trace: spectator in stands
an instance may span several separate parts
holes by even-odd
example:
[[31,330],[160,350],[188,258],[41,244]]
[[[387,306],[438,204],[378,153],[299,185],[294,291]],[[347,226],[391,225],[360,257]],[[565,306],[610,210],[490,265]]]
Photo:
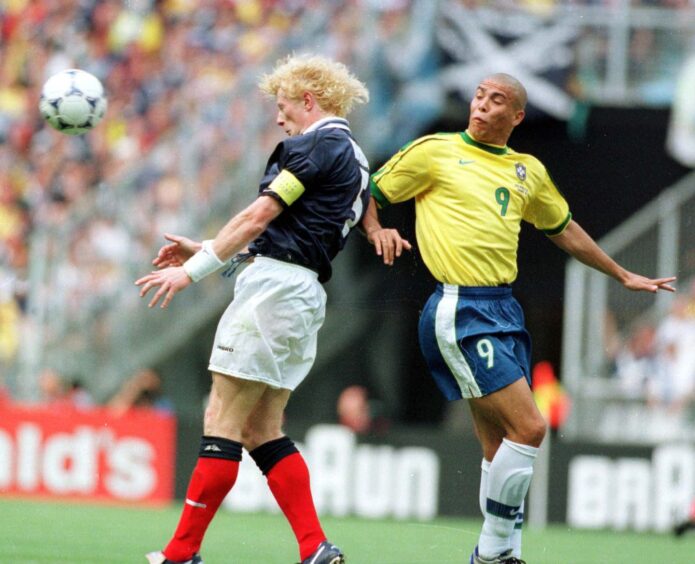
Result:
[[649,382],[654,379],[660,370],[656,347],[656,328],[650,323],[645,321],[639,324],[631,333],[624,344],[620,346],[615,358],[615,365],[616,375],[619,381],[621,390],[628,396],[639,398],[645,395]]
[[88,409],[95,406],[95,401],[91,393],[84,385],[80,378],[71,378],[67,387],[67,398],[72,405],[78,409]]
[[95,403],[90,393],[82,384],[80,378],[69,378],[54,368],[50,367],[44,369],[41,373],[38,379],[39,391],[39,397],[41,405],[54,409],[87,409],[92,407]]
[[648,385],[648,400],[652,406],[664,406],[673,414],[682,412],[687,405],[695,399],[695,318],[690,312],[691,297],[685,296],[679,296],[673,300],[670,312],[660,324],[656,332],[656,346],[658,354],[660,369],[656,370]]
[[115,414],[121,415],[133,408],[148,408],[168,413],[173,413],[173,404],[163,393],[162,380],[158,372],[151,368],[142,368],[126,380],[116,394],[107,402],[107,406],[113,410]]
[[677,523],[673,528],[673,532],[676,537],[680,537],[690,530],[695,530],[695,499],[691,501],[689,510],[688,515],[685,519]]
[[359,435],[365,434],[384,433],[388,428],[388,421],[382,417],[375,408],[375,404],[374,400],[370,400],[368,391],[366,387],[359,385],[347,386],[340,394],[337,403],[337,414],[339,424],[347,427],[355,433]]
[[0,373],[0,410],[4,404],[10,402],[12,398],[3,377]]
[[40,402],[43,406],[53,408],[66,408],[71,406],[67,391],[67,384],[64,378],[59,371],[53,368],[45,368],[41,373],[38,379],[39,393]]
[[21,316],[21,309],[17,299],[16,286],[17,282],[15,274],[8,269],[4,268],[0,265],[0,373],[7,373],[10,366],[12,365],[19,346],[20,336],[19,328]]
[[339,423],[349,428],[357,434],[363,434],[368,432],[372,423],[366,388],[362,386],[354,385],[348,387],[341,392],[338,398],[337,405],[337,413]]

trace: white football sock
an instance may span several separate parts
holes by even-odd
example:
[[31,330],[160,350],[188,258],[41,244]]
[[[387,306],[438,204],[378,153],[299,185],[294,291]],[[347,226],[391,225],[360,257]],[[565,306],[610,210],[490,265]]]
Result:
[[538,449],[503,439],[502,443],[489,466],[487,481],[487,498],[485,506],[485,518],[479,540],[478,549],[481,557],[492,558],[512,548],[512,536],[518,513],[522,511],[522,504],[527,493],[533,472],[533,465]]
[[481,474],[479,495],[479,499],[480,507],[483,518],[485,518],[486,514],[487,494],[487,487],[488,477],[490,462],[483,458],[481,464]]
[[522,501],[521,507],[516,519],[514,528],[511,539],[512,556],[521,559],[522,534],[522,530],[524,519],[524,513],[525,503]]

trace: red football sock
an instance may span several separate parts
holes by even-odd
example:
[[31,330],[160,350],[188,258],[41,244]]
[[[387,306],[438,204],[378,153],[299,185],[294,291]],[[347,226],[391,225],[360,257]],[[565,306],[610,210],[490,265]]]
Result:
[[186,561],[199,551],[204,535],[210,523],[220,505],[236,481],[239,465],[238,461],[216,458],[199,458],[190,480],[182,513],[179,523],[173,537],[163,552],[167,559],[177,561]]
[[268,485],[276,500],[290,524],[299,544],[300,560],[307,559],[326,538],[319,521],[311,494],[309,472],[305,462],[301,454],[297,452],[281,459],[267,474]]

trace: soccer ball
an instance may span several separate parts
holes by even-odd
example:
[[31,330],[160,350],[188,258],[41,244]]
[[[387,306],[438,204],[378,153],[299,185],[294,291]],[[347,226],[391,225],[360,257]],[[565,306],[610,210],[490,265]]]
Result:
[[69,135],[81,135],[90,130],[100,122],[104,116],[107,108],[107,101],[102,84],[95,76],[85,71],[77,69],[67,69],[52,76],[43,84],[39,105],[39,110],[44,119],[54,128],[60,132]]

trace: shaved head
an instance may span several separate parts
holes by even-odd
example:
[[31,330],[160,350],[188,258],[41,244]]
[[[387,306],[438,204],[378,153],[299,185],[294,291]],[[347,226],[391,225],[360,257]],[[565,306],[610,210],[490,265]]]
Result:
[[502,146],[506,144],[512,131],[524,119],[527,99],[526,91],[522,84],[515,78],[505,73],[495,73],[488,76],[480,82],[471,101],[468,130],[475,140],[485,143]]
[[516,110],[524,110],[527,102],[527,93],[525,88],[519,80],[508,74],[504,73],[496,73],[486,77],[481,83],[492,83],[506,90]]

